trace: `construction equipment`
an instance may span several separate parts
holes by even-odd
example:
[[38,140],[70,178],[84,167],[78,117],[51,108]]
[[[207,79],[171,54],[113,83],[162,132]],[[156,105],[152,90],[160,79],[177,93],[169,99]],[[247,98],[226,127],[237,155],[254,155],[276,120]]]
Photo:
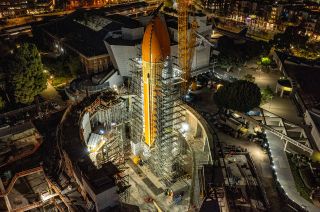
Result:
[[188,13],[189,5],[191,5],[192,0],[179,0],[178,3],[178,49],[179,65],[182,70],[184,82],[182,88],[182,89],[185,94],[188,90],[190,83],[190,74],[192,66],[192,62],[194,51],[196,40],[196,36],[195,32],[198,25],[197,24],[196,20],[194,19],[191,24],[190,32],[188,35],[188,22],[189,24]]

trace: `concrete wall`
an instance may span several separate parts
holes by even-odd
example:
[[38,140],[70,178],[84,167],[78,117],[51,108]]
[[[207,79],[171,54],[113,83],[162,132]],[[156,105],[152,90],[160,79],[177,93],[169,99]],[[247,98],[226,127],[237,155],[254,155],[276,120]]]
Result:
[[272,55],[273,57],[273,59],[277,65],[279,70],[285,74],[284,72],[284,68],[282,63],[276,52],[274,51]]
[[[194,53],[192,63],[192,70],[195,70],[200,68],[207,67],[209,66],[210,58],[210,46],[206,44],[204,44],[196,47]],[[171,46],[171,50],[172,60],[173,64],[175,64],[179,65],[178,56],[178,45],[176,44],[172,45]]]
[[[206,43],[201,43],[201,44],[197,41],[192,61],[192,70],[193,70],[210,66],[209,65],[210,59],[210,54],[211,46],[210,46]],[[199,26],[196,30],[205,37],[209,36],[212,30],[210,25],[206,25],[206,17],[197,17],[197,22]],[[169,33],[171,37],[171,39],[177,42],[178,40],[178,30],[173,28],[168,28]],[[171,55],[178,58],[178,45],[176,44],[171,46]],[[173,59],[173,63],[179,64],[177,59]]]
[[[307,109],[306,112],[304,114],[304,119],[307,125],[311,125],[311,134],[315,142],[318,149],[319,151],[320,147],[320,134],[318,126],[316,124],[312,118],[313,117],[309,114],[313,112],[311,111],[310,113]],[[320,120],[320,115],[319,118]]]
[[84,178],[82,178],[82,183],[84,188],[87,192],[93,201],[95,202],[96,210],[98,212],[109,207],[112,207],[118,204],[119,200],[119,196],[117,192],[117,186],[114,186],[98,194],[96,194],[92,191],[90,187]]
[[204,164],[211,164],[212,160],[212,158],[210,150],[210,146],[213,147],[213,138],[207,125],[207,123],[195,110],[190,107],[186,105],[182,106],[186,109],[186,113],[185,115],[187,124],[188,123],[193,136],[196,139],[200,139],[201,143],[198,145],[201,146],[202,155],[203,157],[202,158],[201,165]]
[[114,67],[120,71],[120,75],[123,76],[129,77],[131,76],[130,69],[131,71],[130,60],[131,58],[135,58],[140,54],[141,56],[141,49],[140,44],[139,44],[135,46],[113,45],[109,45],[106,41],[105,44],[110,55],[111,60]]
[[204,43],[203,45],[200,45],[195,48],[192,64],[192,70],[195,70],[201,68],[207,67],[209,66],[210,58],[210,48],[211,48],[208,44]]
[[87,143],[89,137],[92,130],[91,127],[89,114],[87,111],[83,116],[82,122],[81,125],[81,130],[84,130],[82,131],[83,137],[85,142]]
[[189,125],[191,133],[193,138],[188,138],[192,141],[187,141],[192,149],[194,154],[193,160],[196,160],[195,164],[197,169],[193,169],[192,176],[193,183],[191,188],[192,200],[193,204],[197,207],[200,207],[202,200],[203,200],[200,194],[204,192],[201,183],[204,179],[203,173],[203,165],[212,164],[212,158],[211,151],[213,147],[213,137],[206,121],[192,108],[187,105],[183,105],[185,112],[186,121]]
[[109,85],[111,89],[112,88],[115,86],[121,86],[123,83],[123,78],[118,71],[116,72],[111,76],[110,77],[107,81],[108,83],[109,81]]

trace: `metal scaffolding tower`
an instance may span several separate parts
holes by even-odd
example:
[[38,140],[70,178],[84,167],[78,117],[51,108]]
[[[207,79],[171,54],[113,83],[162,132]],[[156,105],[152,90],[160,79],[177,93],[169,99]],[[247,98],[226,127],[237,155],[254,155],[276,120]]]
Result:
[[155,126],[156,136],[154,145],[150,147],[144,143],[143,124],[143,98],[142,67],[139,59],[132,59],[132,73],[131,92],[134,96],[131,127],[132,127],[132,140],[135,142],[140,142],[144,148],[144,152],[147,151],[150,153],[141,156],[149,165],[154,174],[159,177],[166,186],[170,186],[182,174],[181,161],[180,152],[181,154],[181,142],[179,138],[177,129],[184,120],[184,110],[180,105],[180,91],[182,80],[181,71],[172,67],[171,59],[168,58],[161,69],[155,77],[156,85],[154,91],[157,95],[151,99],[156,108],[153,114],[153,121],[152,125]]
[[137,59],[131,59],[131,65],[132,71],[131,69],[132,77],[130,87],[130,92],[133,96],[132,100],[131,123],[131,140],[137,142],[142,142],[144,141],[143,136],[143,105],[142,100],[143,96],[142,87],[142,67],[141,62]]

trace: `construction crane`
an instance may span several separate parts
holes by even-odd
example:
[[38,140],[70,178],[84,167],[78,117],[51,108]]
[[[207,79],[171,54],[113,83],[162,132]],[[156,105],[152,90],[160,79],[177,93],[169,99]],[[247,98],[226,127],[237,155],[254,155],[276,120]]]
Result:
[[183,84],[183,93],[187,93],[190,83],[191,70],[192,66],[192,62],[195,46],[196,40],[196,36],[195,32],[197,27],[198,27],[197,23],[195,19],[192,21],[191,26],[190,33],[188,33],[188,28],[189,18],[188,14],[189,6],[191,5],[192,1],[193,0],[178,0],[178,53],[179,65],[182,70],[183,74],[184,83]]

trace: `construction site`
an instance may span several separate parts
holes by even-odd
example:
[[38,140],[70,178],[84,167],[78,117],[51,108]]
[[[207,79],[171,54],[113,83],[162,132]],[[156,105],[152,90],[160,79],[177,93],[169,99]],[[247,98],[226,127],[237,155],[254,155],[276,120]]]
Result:
[[[11,211],[159,211],[179,211],[198,210],[205,199],[208,181],[206,172],[212,172],[210,167],[213,163],[213,138],[204,119],[180,99],[187,94],[189,88],[194,51],[202,52],[204,48],[196,42],[196,28],[202,24],[203,29],[210,28],[204,21],[197,23],[196,18],[189,20],[189,2],[181,1],[175,23],[176,41],[170,36],[164,16],[160,11],[162,4],[147,17],[144,25],[145,29],[136,55],[126,61],[130,67],[130,85],[123,91],[114,87],[89,95],[69,106],[56,117],[52,128],[37,124],[41,132],[37,132],[31,123],[27,127],[19,126],[18,132],[3,131],[5,138],[0,140],[7,149],[1,153],[1,166],[3,170],[0,183],[1,199],[1,207]],[[17,134],[24,132],[22,141]],[[177,50],[172,50],[172,44],[177,45]],[[7,157],[10,151],[13,156]],[[17,147],[11,146],[12,141]],[[46,140],[44,145],[42,138]]]
[[[306,127],[295,124],[262,108],[257,108],[245,113],[230,110],[222,111],[214,101],[214,94],[219,88],[236,79],[219,67],[215,69],[218,55],[218,38],[224,36],[232,38],[234,43],[247,42],[242,35],[229,32],[217,31],[215,19],[203,13],[198,2],[185,0],[174,1],[170,6],[158,1],[108,1],[104,0],[84,1],[72,0],[65,6],[70,9],[83,8],[32,28],[33,34],[38,36],[48,50],[50,57],[79,56],[79,64],[84,70],[68,81],[61,90],[61,109],[43,115],[37,104],[29,115],[24,108],[0,114],[0,139],[0,211],[18,212],[27,211],[77,212],[96,211],[134,212],[143,211],[280,211],[271,209],[268,198],[284,203],[295,211],[319,211],[309,200],[301,196],[290,167],[292,160],[311,158],[315,152]],[[42,105],[57,105],[54,99],[47,100]],[[258,155],[263,157],[264,164],[255,161]],[[239,137],[249,140],[239,144]],[[51,80],[57,76],[49,75]],[[269,180],[264,179],[267,172]],[[291,161],[287,158],[290,153]]]
[[[181,67],[174,63],[171,55],[169,34],[163,19],[156,9],[145,29],[141,47],[141,53],[136,57],[130,59],[131,71],[132,75],[128,92],[122,93],[117,90],[110,90],[87,97],[81,102],[68,108],[60,125],[60,143],[67,175],[79,185],[80,192],[87,205],[91,205],[98,211],[113,208],[119,206],[136,207],[143,211],[185,211],[200,208],[206,192],[206,181],[203,166],[212,164],[212,151],[213,140],[204,120],[200,120],[197,113],[182,102],[181,98],[188,90],[190,74],[185,72]],[[189,55],[186,54],[186,68],[190,69]]]

